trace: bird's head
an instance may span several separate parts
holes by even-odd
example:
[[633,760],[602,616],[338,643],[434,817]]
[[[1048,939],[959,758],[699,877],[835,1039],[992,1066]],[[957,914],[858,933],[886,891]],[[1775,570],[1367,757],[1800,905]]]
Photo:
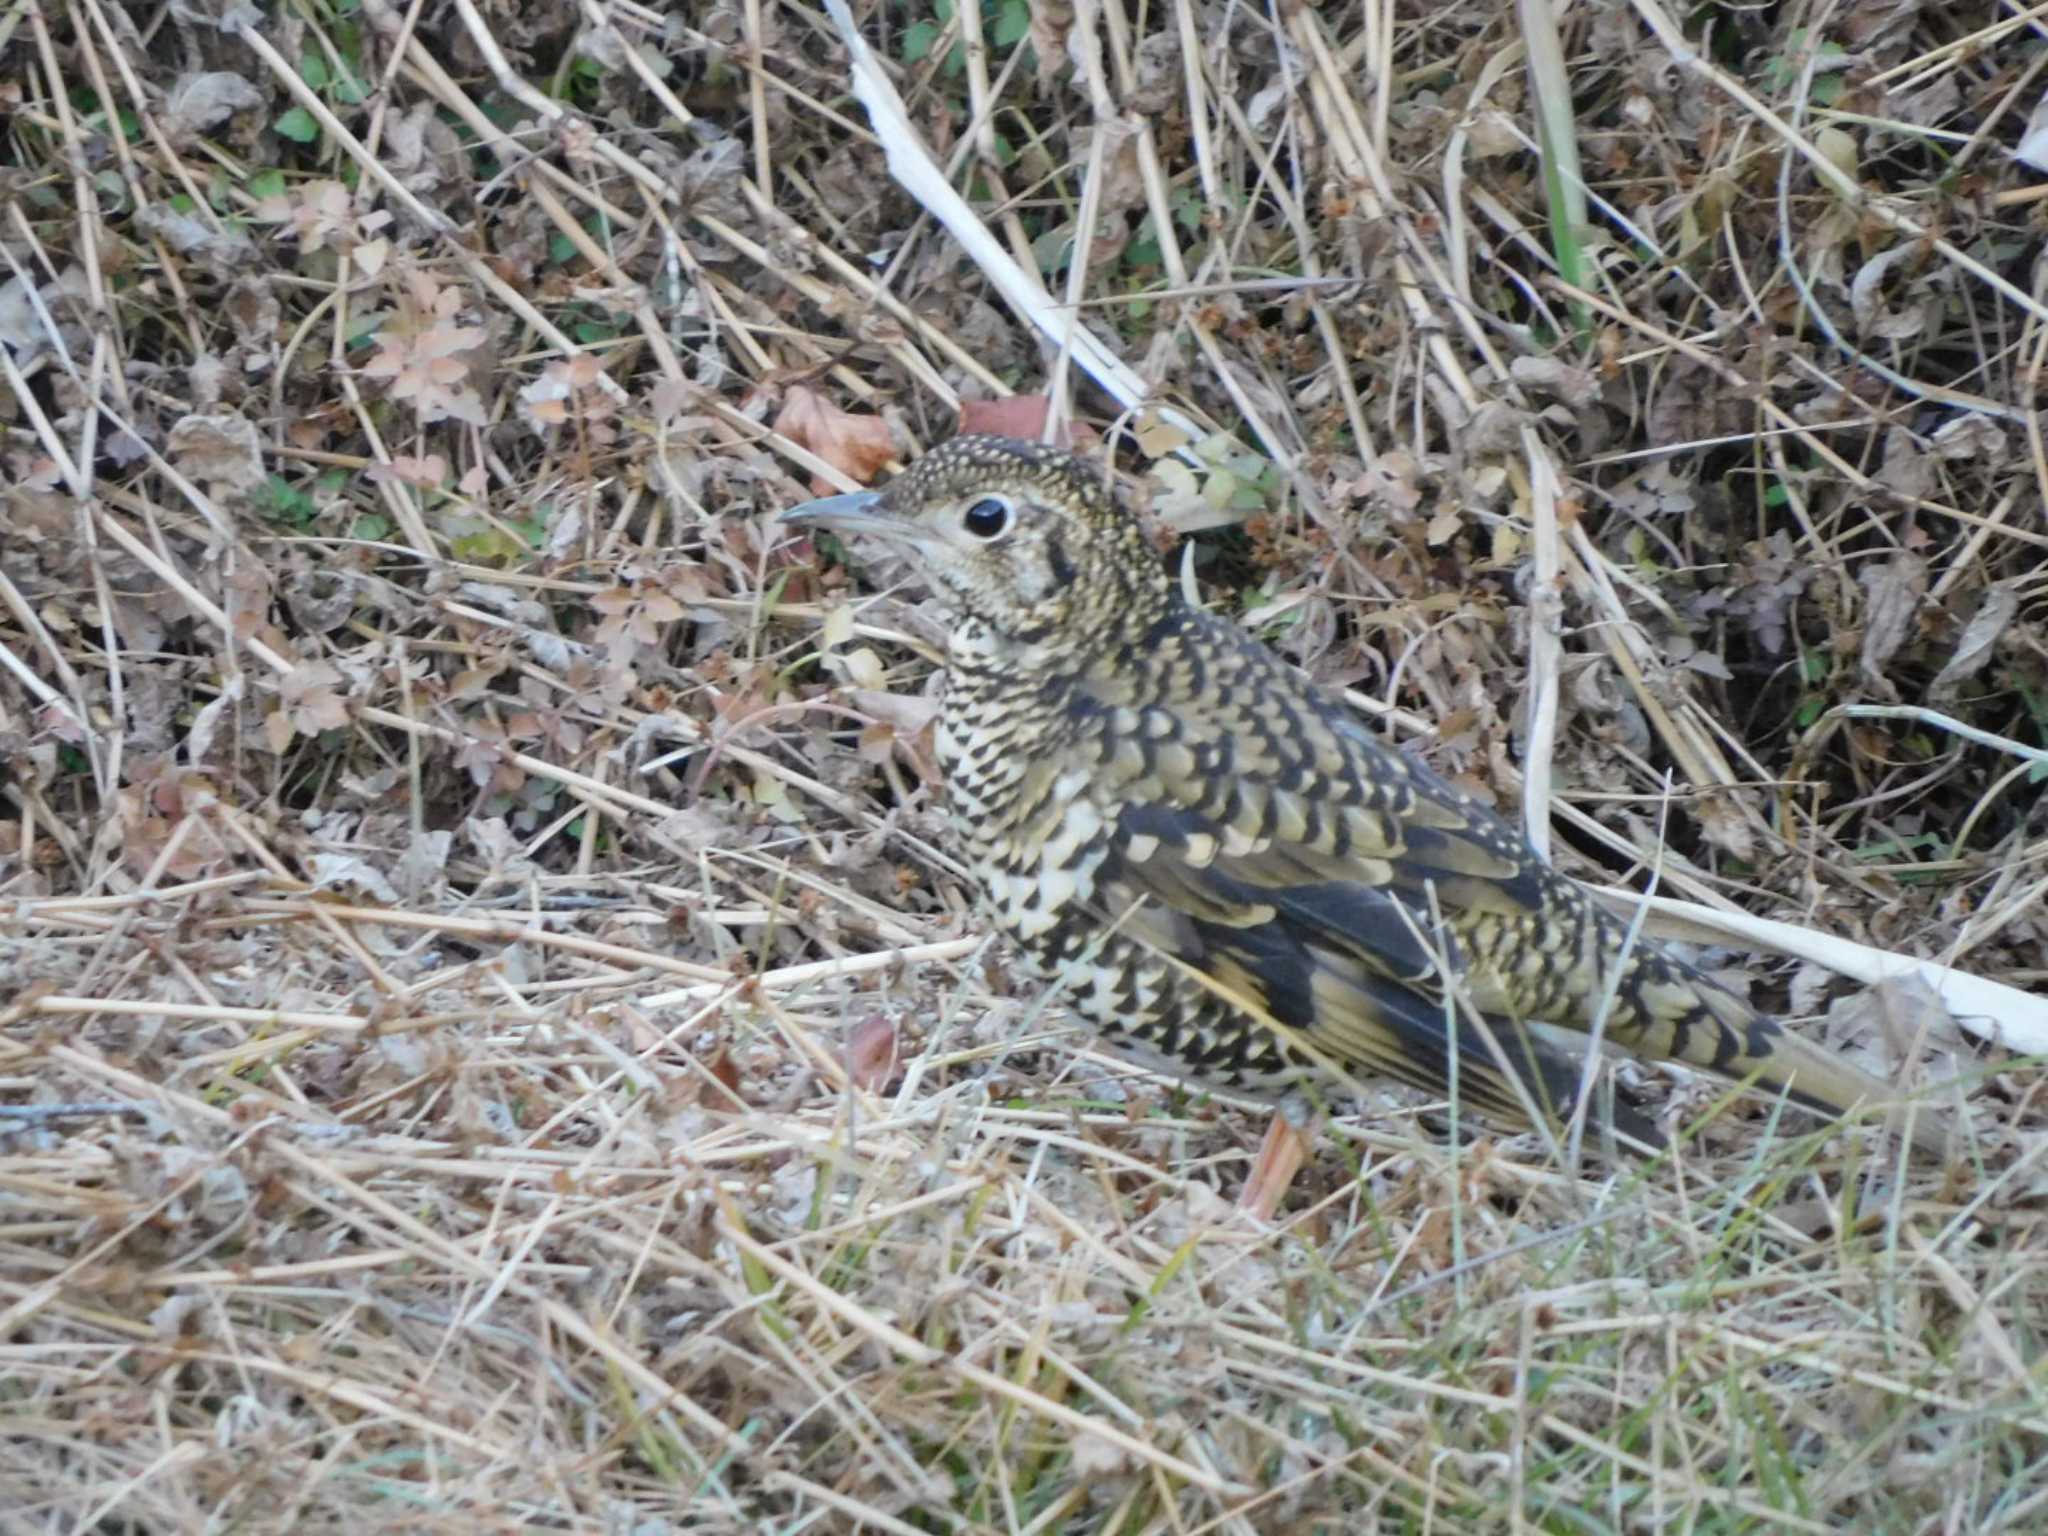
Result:
[[1092,464],[1070,452],[998,436],[967,434],[936,447],[883,488],[807,502],[782,514],[783,523],[876,538],[905,552],[963,616],[1015,646],[1127,636],[1134,622],[1149,623],[1174,596],[1157,553]]

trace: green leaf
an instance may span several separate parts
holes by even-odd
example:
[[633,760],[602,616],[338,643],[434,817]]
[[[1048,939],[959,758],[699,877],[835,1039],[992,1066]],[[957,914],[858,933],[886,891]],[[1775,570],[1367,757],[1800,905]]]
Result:
[[904,63],[913,64],[921,62],[929,55],[943,28],[938,22],[927,20],[915,23],[905,30],[903,37],[902,55]]
[[320,137],[320,130],[317,122],[306,109],[294,107],[283,114],[274,125],[275,130],[280,136],[301,144],[311,144]]
[[991,36],[996,46],[1003,48],[1011,47],[1028,36],[1031,18],[1028,0],[1002,0]]
[[303,528],[310,524],[316,510],[316,504],[311,496],[276,474],[268,475],[260,501],[266,504],[266,515],[273,521],[297,528]]
[[511,564],[525,555],[526,551],[517,541],[494,527],[487,526],[478,531],[454,538],[450,546],[458,558],[468,563],[483,565]]
[[1066,268],[1071,261],[1075,247],[1073,232],[1069,226],[1055,226],[1032,241],[1031,248],[1042,275],[1049,277]]

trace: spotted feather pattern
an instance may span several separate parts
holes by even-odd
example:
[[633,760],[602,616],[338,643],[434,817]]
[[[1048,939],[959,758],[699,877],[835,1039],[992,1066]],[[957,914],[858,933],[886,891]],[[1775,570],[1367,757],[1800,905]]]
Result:
[[[973,436],[938,448],[882,493],[877,515],[964,612],[951,638],[939,748],[951,818],[993,918],[1035,969],[1094,1029],[1141,1061],[1195,1079],[1280,1099],[1354,1075],[1406,1081],[1510,1122],[1563,1111],[1581,1076],[1578,1053],[1556,1044],[1555,1028],[1591,1030],[1608,993],[1604,1037],[1632,1051],[1757,1080],[1823,1112],[1889,1099],[1888,1085],[1786,1030],[1646,939],[1629,945],[1624,926],[1546,864],[1491,810],[1368,734],[1334,698],[1235,626],[1187,605],[1135,522],[1080,460],[1037,446]],[[954,531],[961,511],[993,495],[1014,511],[1008,533],[984,550]],[[1618,1128],[1644,1142],[1658,1139],[1644,1119],[1618,1105]],[[1923,1115],[1918,1138],[1936,1148],[1946,1133]]]

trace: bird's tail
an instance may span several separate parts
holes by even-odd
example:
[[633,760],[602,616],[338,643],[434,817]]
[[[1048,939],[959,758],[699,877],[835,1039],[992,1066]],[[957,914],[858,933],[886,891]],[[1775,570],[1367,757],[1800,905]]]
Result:
[[1866,1071],[1831,1050],[1795,1034],[1776,1019],[1755,1012],[1732,993],[1670,958],[1646,953],[1638,958],[1622,991],[1615,1030],[1619,1042],[1637,1051],[1705,1068],[1725,1077],[1784,1093],[1794,1103],[1836,1119],[1859,1109],[1883,1113],[1887,1124],[1908,1134],[1915,1151],[1945,1161],[1953,1136],[1947,1116],[1930,1106],[1902,1102],[1897,1086]]

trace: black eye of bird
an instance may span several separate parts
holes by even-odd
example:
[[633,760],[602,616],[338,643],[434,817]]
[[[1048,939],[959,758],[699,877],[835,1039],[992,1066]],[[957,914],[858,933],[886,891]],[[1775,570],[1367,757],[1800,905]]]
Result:
[[964,528],[974,537],[986,540],[994,539],[1006,531],[1010,521],[1010,508],[1004,501],[993,498],[984,498],[973,503],[966,509],[963,519]]

